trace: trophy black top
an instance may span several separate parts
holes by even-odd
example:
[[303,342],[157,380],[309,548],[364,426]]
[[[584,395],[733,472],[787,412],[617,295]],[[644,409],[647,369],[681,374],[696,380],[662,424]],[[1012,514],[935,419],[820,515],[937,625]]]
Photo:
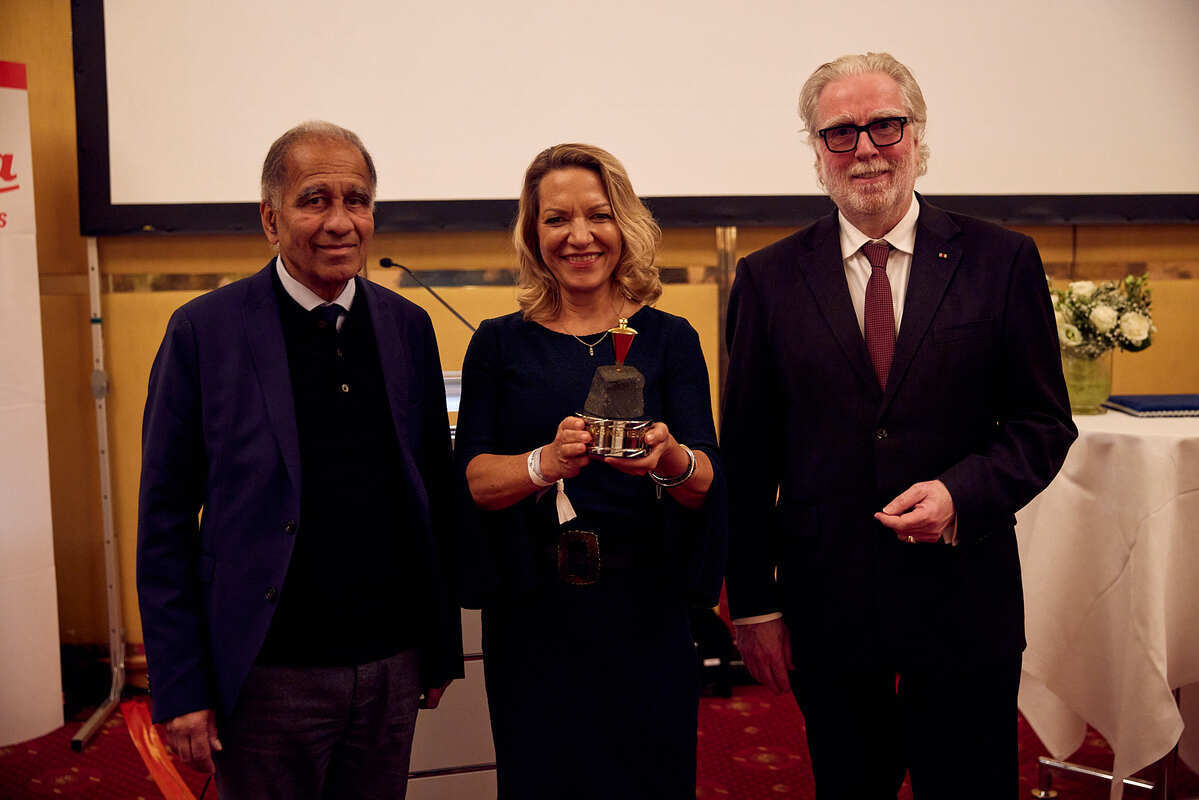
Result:
[[628,364],[618,365],[613,364],[601,366],[596,369],[584,407],[584,412],[591,416],[608,419],[638,419],[644,417],[644,392],[645,380],[641,372]]

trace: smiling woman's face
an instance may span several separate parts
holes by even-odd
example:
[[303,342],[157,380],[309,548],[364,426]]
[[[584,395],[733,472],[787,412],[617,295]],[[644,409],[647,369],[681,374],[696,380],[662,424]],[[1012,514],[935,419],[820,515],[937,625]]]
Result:
[[613,215],[611,206],[598,175],[589,169],[578,167],[569,167],[550,171],[541,180],[538,192],[538,214],[537,227],[540,253],[543,261],[555,277],[563,293],[580,299],[592,293],[610,291],[611,277],[621,257],[623,237]]

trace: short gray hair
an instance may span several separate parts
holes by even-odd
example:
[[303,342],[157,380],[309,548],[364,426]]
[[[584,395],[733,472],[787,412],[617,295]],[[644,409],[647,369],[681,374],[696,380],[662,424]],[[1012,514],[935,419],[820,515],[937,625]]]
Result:
[[352,131],[328,122],[316,120],[300,123],[283,134],[271,145],[263,164],[261,179],[261,201],[273,208],[279,208],[280,197],[287,181],[287,157],[293,147],[303,141],[322,140],[342,141],[358,149],[362,155],[368,171],[370,196],[373,204],[377,185],[377,172],[372,158],[359,136]]
[[828,84],[843,77],[875,73],[882,73],[892,78],[898,84],[906,106],[906,113],[919,141],[917,175],[925,175],[931,151],[925,141],[925,128],[927,120],[927,107],[921,90],[914,76],[908,68],[888,53],[867,53],[863,54],[851,54],[842,56],[817,68],[805,83],[800,93],[798,110],[810,143],[815,148],[819,139],[818,132],[817,106],[820,95]]

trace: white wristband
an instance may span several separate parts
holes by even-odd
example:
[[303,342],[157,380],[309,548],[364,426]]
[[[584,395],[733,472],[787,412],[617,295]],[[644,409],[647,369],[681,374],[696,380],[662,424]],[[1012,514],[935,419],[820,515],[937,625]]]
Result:
[[537,486],[543,488],[552,485],[555,481],[547,480],[540,471],[540,458],[542,447],[538,447],[529,454],[527,461],[528,474],[531,481]]

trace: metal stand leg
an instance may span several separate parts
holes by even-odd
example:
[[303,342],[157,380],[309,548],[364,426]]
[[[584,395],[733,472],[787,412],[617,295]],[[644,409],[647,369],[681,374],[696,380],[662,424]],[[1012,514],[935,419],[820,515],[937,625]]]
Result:
[[[1176,800],[1178,788],[1177,779],[1178,742],[1171,751],[1156,762],[1155,767],[1160,767],[1154,771],[1160,776],[1156,783],[1131,777],[1123,779],[1124,786],[1150,791],[1156,800]],[[1052,783],[1052,771],[1056,770],[1106,781],[1110,784],[1113,778],[1112,773],[1100,769],[1039,757],[1038,762],[1038,788],[1031,790],[1032,796],[1040,799],[1057,797],[1058,793],[1050,788]],[[1180,702],[1180,689],[1175,689],[1173,693],[1176,705]]]
[[1162,760],[1161,778],[1156,796],[1165,800],[1173,800],[1177,793],[1177,764],[1178,750],[1176,745]]
[[112,681],[108,698],[92,715],[72,739],[70,745],[75,752],[80,752],[106,719],[118,706],[125,683],[125,641],[119,572],[119,555],[113,521],[106,402],[108,379],[104,369],[101,306],[97,244],[94,236],[87,239],[93,358],[92,388],[96,409],[103,530],[105,539],[105,569],[110,658]]
[[[1050,798],[1057,797],[1057,792],[1049,788],[1052,780],[1051,771],[1055,770],[1105,781],[1110,784],[1113,779],[1112,773],[1092,767],[1054,760],[1043,756],[1038,758],[1038,788],[1031,791],[1032,797],[1043,798]],[[1123,786],[1152,791],[1156,784],[1138,778],[1131,777],[1123,779]]]
[[1058,792],[1052,789],[1052,781],[1053,775],[1052,770],[1046,765],[1044,757],[1038,760],[1038,783],[1037,787],[1031,791],[1032,796],[1041,800],[1045,800],[1049,798],[1057,798]]

